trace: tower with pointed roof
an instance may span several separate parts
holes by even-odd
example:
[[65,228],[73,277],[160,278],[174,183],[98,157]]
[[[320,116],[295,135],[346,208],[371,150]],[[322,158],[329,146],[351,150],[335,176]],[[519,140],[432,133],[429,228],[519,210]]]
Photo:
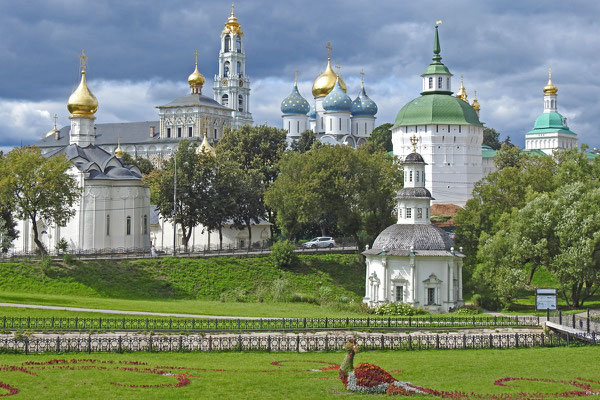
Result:
[[82,146],[95,143],[94,115],[98,108],[98,102],[96,98],[88,88],[86,80],[86,71],[87,57],[83,49],[80,57],[80,63],[81,79],[77,88],[70,96],[67,103],[67,107],[70,113],[71,126],[70,133],[70,144],[76,144]]
[[551,156],[555,150],[574,148],[578,146],[577,134],[569,129],[567,122],[567,118],[558,112],[557,99],[557,88],[552,81],[551,68],[548,72],[549,75],[548,82],[543,89],[544,95],[544,112],[536,119],[533,129],[526,133],[525,141],[526,145],[525,150],[539,150]]
[[462,84],[460,94],[454,96],[452,90],[452,73],[442,62],[438,24],[435,28],[432,62],[421,76],[422,80],[422,90],[421,95],[403,106],[398,113],[392,131],[393,153],[401,159],[405,159],[413,151],[410,139],[413,135],[419,139],[417,149],[426,163],[425,171],[427,178],[425,185],[435,199],[435,203],[463,205],[471,198],[474,185],[483,177],[481,144],[483,140],[483,124],[480,122],[477,109],[466,101],[466,92]]
[[307,113],[311,110],[308,101],[300,94],[297,83],[297,71],[296,69],[294,86],[291,93],[282,101],[281,108],[283,123],[283,129],[288,132],[288,140],[291,141],[300,139],[301,133],[308,129],[308,118]]
[[253,123],[252,116],[250,112],[250,81],[246,73],[246,58],[244,46],[244,34],[238,21],[234,13],[234,5],[232,4],[231,9],[231,13],[221,34],[221,46],[219,54],[219,69],[214,78],[214,99],[222,105],[233,110],[233,118],[232,127],[238,127]]

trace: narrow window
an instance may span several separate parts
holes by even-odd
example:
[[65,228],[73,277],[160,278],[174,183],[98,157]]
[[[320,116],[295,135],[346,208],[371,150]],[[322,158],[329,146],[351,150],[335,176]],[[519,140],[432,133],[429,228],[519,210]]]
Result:
[[412,212],[411,208],[407,208],[406,211],[406,219],[410,219],[412,216]]
[[229,52],[230,51],[231,43],[231,39],[229,35],[228,34],[225,38],[225,46],[224,50],[225,52]]
[[193,136],[193,127],[188,127],[188,136],[191,137]]
[[442,77],[438,77],[438,89],[442,89],[443,79]]
[[461,127],[463,126],[459,125],[459,133],[461,133]]
[[180,138],[182,137],[182,129],[183,128],[179,127],[177,129],[177,137]]
[[413,182],[413,171],[411,171],[413,170],[409,171],[409,182]]
[[403,302],[404,300],[404,290],[403,286],[396,286],[396,302]]
[[106,218],[106,235],[109,236],[110,234],[110,215],[107,215]]
[[422,208],[417,208],[417,219],[422,219],[423,216],[422,212]]
[[227,94],[223,94],[222,97],[222,105],[227,107],[228,105],[228,96]]
[[435,303],[435,288],[428,288],[427,291],[427,305],[434,305]]
[[447,90],[450,90],[450,79],[448,76],[447,81]]
[[431,77],[429,77],[428,82],[429,80],[428,85],[429,83],[429,89],[433,89],[433,78]]
[[364,129],[365,127],[364,132],[365,136],[367,133],[367,124],[365,121]]
[[218,131],[216,127],[214,129],[214,139],[217,139],[218,135]]
[[127,216],[126,221],[126,235],[130,235],[131,233],[131,217],[129,216]]
[[291,121],[288,121],[288,132],[291,133]]
[[[236,48],[238,53],[241,53],[242,49],[240,48],[242,47],[241,44],[241,38],[238,36],[236,40]],[[239,62],[238,63],[239,65]],[[238,70],[239,72],[239,69]]]
[[244,75],[243,74],[241,68],[241,62],[238,61],[237,64],[237,72],[240,77]]
[[419,171],[416,171],[416,180],[414,181],[419,182]]
[[147,215],[144,215],[143,218],[143,233],[144,235],[148,234],[148,222]]
[[439,125],[436,125],[436,133],[440,132],[439,131]]
[[424,210],[426,210],[426,217],[428,220],[429,216],[429,208],[428,207]]
[[243,103],[243,95],[239,95],[238,98],[238,111],[242,112],[244,110]]
[[324,122],[323,117],[321,117],[321,121],[320,128],[323,129],[324,129]]
[[229,77],[230,73],[230,62],[228,61],[227,60],[224,64],[224,75],[225,77]]
[[171,128],[167,128],[167,138],[170,138],[171,136]]
[[329,128],[331,132],[332,130],[332,126],[333,118],[331,118],[329,119],[330,123],[330,128]]
[[339,129],[341,132],[342,128],[342,120],[343,119],[339,118]]
[[297,133],[299,133],[300,129],[300,121],[297,121]]

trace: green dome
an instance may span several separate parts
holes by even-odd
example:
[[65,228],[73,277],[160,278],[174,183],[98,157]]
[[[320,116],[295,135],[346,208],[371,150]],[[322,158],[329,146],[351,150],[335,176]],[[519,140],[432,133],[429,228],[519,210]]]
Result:
[[569,129],[567,125],[566,120],[560,113],[556,112],[550,112],[541,114],[535,121],[534,128],[526,134],[550,133],[557,132],[575,135],[577,135]]
[[398,112],[394,126],[405,126],[416,125],[439,124],[466,125],[483,126],[478,117],[476,112],[470,104],[459,98],[446,94],[426,94],[413,100],[408,103]]

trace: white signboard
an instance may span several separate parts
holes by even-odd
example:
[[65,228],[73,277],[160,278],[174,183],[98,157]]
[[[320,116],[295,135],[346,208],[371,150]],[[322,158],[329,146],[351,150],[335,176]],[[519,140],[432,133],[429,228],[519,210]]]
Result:
[[536,310],[557,310],[557,289],[536,289]]

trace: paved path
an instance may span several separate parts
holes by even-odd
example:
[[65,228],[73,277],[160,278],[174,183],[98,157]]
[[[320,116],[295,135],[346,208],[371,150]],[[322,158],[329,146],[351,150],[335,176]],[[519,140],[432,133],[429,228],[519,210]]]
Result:
[[[85,312],[89,312],[109,314],[134,315],[145,316],[168,317],[190,318],[205,319],[230,319],[253,320],[258,320],[262,317],[249,317],[227,316],[202,315],[192,314],[168,313],[147,312],[139,311],[128,311],[103,309],[83,308],[75,307],[55,306],[11,303],[0,303],[0,307],[28,308],[37,309],[64,311]],[[265,319],[270,317],[264,317]]]

